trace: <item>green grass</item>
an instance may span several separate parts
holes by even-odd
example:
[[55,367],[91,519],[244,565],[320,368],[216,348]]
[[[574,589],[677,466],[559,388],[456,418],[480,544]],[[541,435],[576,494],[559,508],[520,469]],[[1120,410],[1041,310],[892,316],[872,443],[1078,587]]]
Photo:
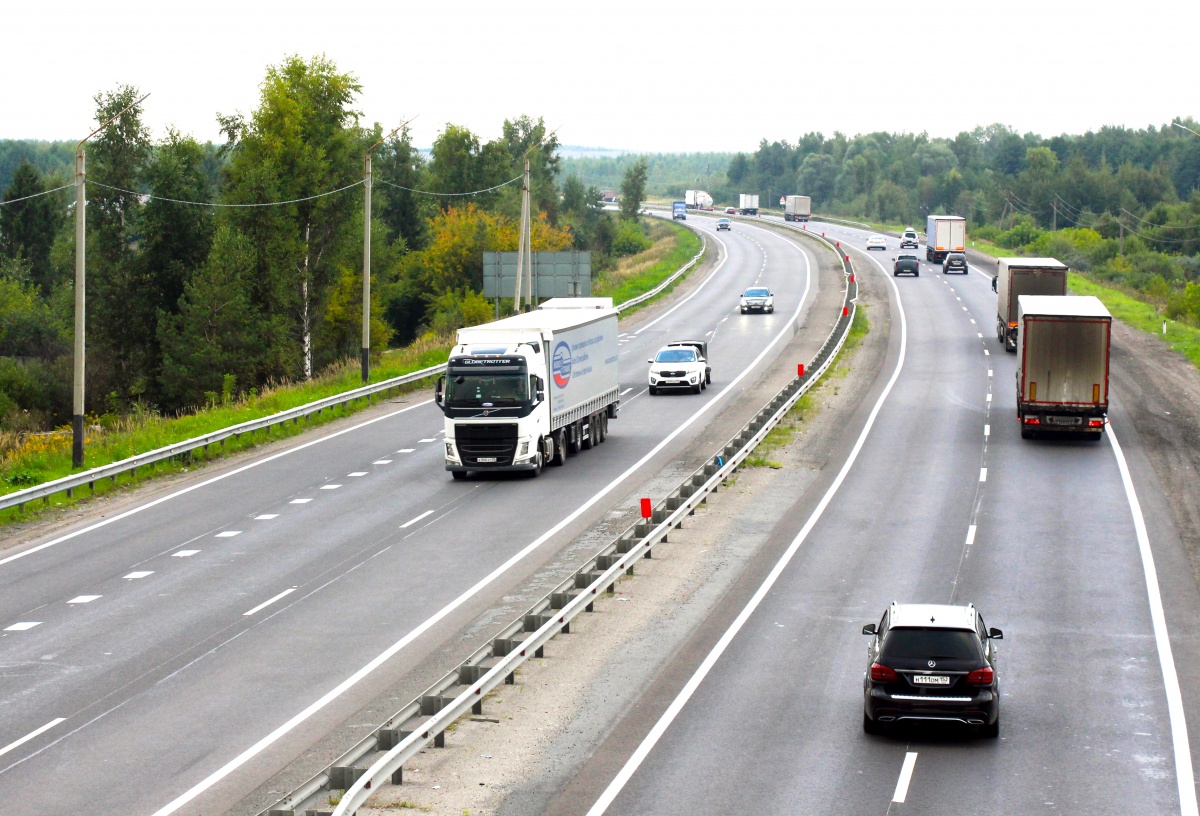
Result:
[[[269,387],[260,394],[215,405],[181,417],[162,417],[150,412],[128,416],[112,422],[89,420],[85,443],[85,470],[100,466],[349,391],[363,385],[357,359],[335,367],[310,382]],[[265,442],[291,437],[395,395],[395,391],[326,410],[318,415],[241,436],[179,458],[139,468],[136,474],[99,482],[68,497],[64,492],[22,508],[0,511],[0,525],[29,521],[50,510],[72,506],[88,497],[126,488],[154,476],[186,472],[203,462],[254,447]],[[71,464],[71,431],[67,429],[23,439],[0,435],[0,496],[76,473]],[[646,252],[624,260],[608,289],[603,284],[596,286],[595,296],[612,296],[618,303],[653,289],[700,250],[701,240],[689,230],[663,222],[654,245]],[[446,362],[452,338],[427,336],[409,347],[387,351],[372,367],[370,382],[378,382]],[[410,392],[429,388],[429,380],[401,389]]]

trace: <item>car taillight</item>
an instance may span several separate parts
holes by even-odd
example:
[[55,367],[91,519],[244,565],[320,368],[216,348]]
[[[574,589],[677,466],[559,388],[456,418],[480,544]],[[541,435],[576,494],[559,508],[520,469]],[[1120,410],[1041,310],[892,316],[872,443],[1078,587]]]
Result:
[[1104,425],[1104,420],[1100,419],[1093,419],[1088,421],[1088,428],[1102,428]]
[[897,675],[894,670],[879,663],[873,663],[870,670],[872,680],[880,682],[890,682],[897,680]]
[[991,685],[994,681],[994,673],[992,667],[985,667],[973,671],[969,673],[966,679],[967,683],[973,685]]
[[1024,424],[1029,425],[1040,425],[1040,418],[1035,416],[1026,416],[1024,419]]

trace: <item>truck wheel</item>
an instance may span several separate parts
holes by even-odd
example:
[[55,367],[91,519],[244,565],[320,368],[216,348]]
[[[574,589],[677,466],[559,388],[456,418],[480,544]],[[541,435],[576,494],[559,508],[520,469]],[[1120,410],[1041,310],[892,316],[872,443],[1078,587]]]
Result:
[[582,450],[587,450],[592,448],[594,443],[595,425],[595,418],[593,414],[580,421],[580,445]]
[[454,480],[459,481],[464,480],[468,474],[463,471],[452,471],[452,476]]
[[541,474],[543,466],[543,458],[540,449],[535,456],[535,467],[530,471],[528,471],[528,478],[536,478]]
[[565,464],[566,459],[564,434],[561,428],[550,436],[553,446],[553,453],[549,463],[554,466],[561,466]]
[[580,453],[580,441],[581,423],[578,421],[566,427],[566,450],[569,455],[574,455]]
[[608,424],[609,419],[607,411],[601,412],[602,428],[602,441],[606,441],[607,438]]

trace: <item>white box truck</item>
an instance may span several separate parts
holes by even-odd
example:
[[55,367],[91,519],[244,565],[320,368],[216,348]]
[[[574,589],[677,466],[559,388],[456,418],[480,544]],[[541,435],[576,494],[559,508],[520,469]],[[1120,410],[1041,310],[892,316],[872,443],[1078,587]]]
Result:
[[927,219],[926,232],[926,259],[935,263],[941,263],[949,252],[960,252],[965,251],[965,219],[959,216],[941,215],[929,215]]
[[445,416],[445,469],[461,480],[471,471],[525,471],[536,477],[545,464],[563,465],[567,456],[605,441],[609,419],[616,417],[619,404],[617,314],[610,298],[552,298],[535,310],[478,326],[460,329],[444,374],[435,385],[435,401]]
[[1018,365],[1016,373],[1017,411],[1023,438],[1031,438],[1043,432],[1061,432],[1094,440],[1100,439],[1105,428],[1108,403],[1111,315],[1098,298],[1037,295],[1020,295],[1018,299]]
[[759,204],[759,194],[739,194],[739,212],[743,215],[757,215]]
[[685,190],[685,203],[687,209],[697,209],[697,193],[700,191],[694,190]]
[[705,191],[701,190],[685,190],[685,201],[687,209],[707,210],[711,210],[713,206],[713,201],[712,196]]
[[996,332],[1006,351],[1013,352],[1017,351],[1018,321],[1018,298],[1023,295],[1049,295],[1064,296],[1067,292],[1068,267],[1055,259],[1049,258],[999,258],[998,263],[998,274],[993,280],[993,291],[997,292],[997,313]]
[[811,200],[810,196],[790,195],[785,197],[785,221],[807,222],[810,218],[811,214]]

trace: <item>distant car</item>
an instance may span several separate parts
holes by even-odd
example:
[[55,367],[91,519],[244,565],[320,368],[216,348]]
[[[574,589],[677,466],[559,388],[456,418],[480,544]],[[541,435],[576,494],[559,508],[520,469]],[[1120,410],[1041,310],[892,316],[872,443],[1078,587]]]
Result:
[[774,309],[773,295],[768,288],[755,287],[745,290],[740,300],[740,313],[745,314],[751,311],[758,311],[766,313],[773,313]]
[[974,605],[892,604],[886,609],[879,624],[866,624],[861,633],[873,637],[868,650],[868,668],[863,677],[864,701],[863,730],[875,735],[895,723],[917,720],[948,721],[974,727],[987,738],[998,738],[1000,725],[1000,697],[996,667],[997,650],[993,642],[1004,637],[1001,629],[988,629]]
[[903,273],[919,276],[920,268],[919,260],[916,255],[908,254],[899,254],[894,260],[893,276],[897,276]]
[[659,350],[653,359],[647,361],[651,366],[648,375],[648,390],[650,395],[656,395],[661,388],[689,388],[698,395],[711,381],[711,370],[706,361],[707,341],[682,341],[668,344]]
[[942,269],[943,274],[954,273],[968,274],[968,265],[965,253],[959,252],[949,252],[943,262]]
[[722,218],[717,221],[716,229],[719,231],[722,230],[731,231],[731,224],[730,219],[726,218]]
[[900,241],[900,249],[911,248],[916,249],[918,246],[918,238],[917,234],[913,228],[909,227],[903,231]]
[[736,214],[737,210],[735,207],[726,207],[724,211],[727,214]]
[[881,235],[872,235],[868,237],[866,244],[866,249],[869,250],[875,249],[886,250],[887,246],[886,238]]

